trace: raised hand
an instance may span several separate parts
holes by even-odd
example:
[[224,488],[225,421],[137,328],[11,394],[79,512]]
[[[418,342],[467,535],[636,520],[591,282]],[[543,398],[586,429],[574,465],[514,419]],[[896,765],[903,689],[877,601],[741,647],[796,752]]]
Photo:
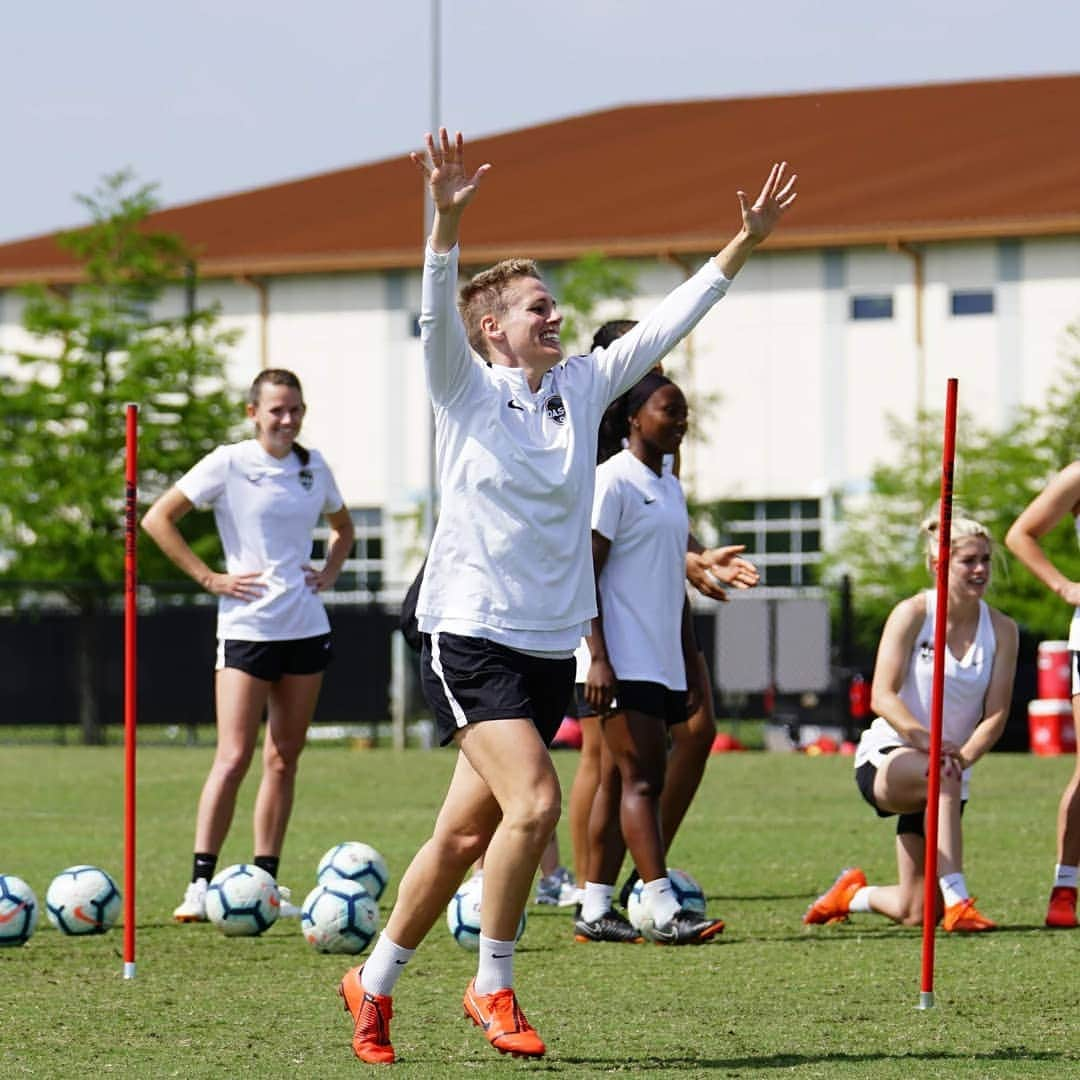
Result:
[[796,199],[798,193],[794,190],[797,174],[785,177],[786,161],[774,164],[756,200],[750,205],[746,192],[739,190],[737,194],[742,215],[744,231],[757,242],[765,239],[773,230],[784,213]]
[[466,169],[464,157],[464,140],[461,132],[457,132],[454,141],[450,140],[447,129],[439,128],[438,143],[430,132],[425,137],[427,155],[411,153],[410,158],[425,175],[434,205],[440,214],[462,212],[474,196],[483,177],[490,168],[490,164],[483,164],[470,176]]

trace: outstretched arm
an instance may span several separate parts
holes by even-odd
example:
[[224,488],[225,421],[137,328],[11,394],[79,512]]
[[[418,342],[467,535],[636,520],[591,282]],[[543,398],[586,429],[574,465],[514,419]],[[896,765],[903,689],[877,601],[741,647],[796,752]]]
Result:
[[797,174],[786,175],[787,162],[774,164],[756,200],[750,205],[746,192],[740,190],[736,193],[739,201],[743,224],[736,236],[713,258],[717,268],[729,279],[733,278],[743,266],[756,246],[768,237],[797,196],[794,186],[797,179]]
[[1074,462],[1057,474],[1040,494],[1025,508],[1006,534],[1005,545],[1044,584],[1068,603],[1074,606],[1080,605],[1080,583],[1072,581],[1054,565],[1044,552],[1039,542],[1042,536],[1049,532],[1065,517],[1076,512],[1080,505],[1080,462]]
[[452,143],[446,128],[439,128],[438,143],[430,132],[425,136],[427,155],[411,153],[411,159],[425,175],[435,210],[430,241],[433,250],[440,253],[449,252],[458,242],[461,216],[475,195],[481,180],[491,166],[483,163],[470,177],[466,169],[464,159],[464,140],[461,132],[457,132]]

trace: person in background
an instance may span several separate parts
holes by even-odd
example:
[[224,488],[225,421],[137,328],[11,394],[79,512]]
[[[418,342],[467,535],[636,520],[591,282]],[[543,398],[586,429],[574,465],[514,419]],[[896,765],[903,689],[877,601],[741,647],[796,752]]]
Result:
[[[948,589],[941,760],[933,763],[928,758],[937,594],[930,588],[900,602],[890,613],[880,638],[870,700],[876,718],[860,738],[854,762],[857,787],[878,817],[896,816],[898,884],[872,886],[858,867],[843,870],[828,891],[812,902],[802,921],[808,925],[845,920],[850,913],[873,912],[909,926],[923,922],[925,837],[924,817],[930,768],[940,769],[938,857],[939,911],[946,932],[984,932],[996,926],[976,909],[963,869],[961,816],[967,800],[971,767],[997,743],[1009,715],[1019,636],[1015,622],[984,601],[991,574],[991,538],[985,527],[954,509],[948,558]],[[928,568],[936,576],[939,557],[938,518],[933,515],[922,522]]]
[[[262,774],[254,808],[254,863],[277,879],[282,848],[291,811],[299,757],[316,707],[324,671],[332,659],[330,624],[319,594],[333,585],[353,545],[354,527],[325,459],[297,441],[306,412],[300,382],[290,370],[262,370],[250,388],[246,412],[255,426],[255,438],[219,447],[196,464],[152,505],[142,520],[142,527],[179,568],[218,599],[215,687],[217,741],[214,759],[198,803],[191,880],[173,918],[180,923],[206,920],[205,896],[234,815],[238,790],[251,764],[262,718],[266,715]],[[195,507],[213,510],[225,557],[225,572],[213,571],[188,545],[177,525]],[[312,531],[323,514],[331,527],[323,568],[311,566]],[[283,887],[281,914],[299,915]]]

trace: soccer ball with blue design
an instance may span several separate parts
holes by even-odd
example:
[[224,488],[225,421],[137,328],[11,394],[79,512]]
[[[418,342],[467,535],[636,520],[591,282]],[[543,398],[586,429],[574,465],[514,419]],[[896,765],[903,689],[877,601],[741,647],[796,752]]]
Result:
[[121,894],[113,878],[102,868],[89,865],[77,865],[66,869],[56,876],[50,884],[46,894],[46,912],[51,923],[66,935],[100,934],[111,928],[118,918],[121,908]]
[[317,881],[323,885],[334,879],[344,879],[356,882],[363,886],[372,898],[377,901],[381,898],[389,882],[389,875],[386,862],[377,850],[365,843],[351,841],[337,844],[324,855],[318,864]]
[[27,883],[17,876],[8,874],[0,874],[0,947],[22,945],[33,935],[39,916],[39,906],[36,896]]
[[379,911],[375,901],[361,883],[342,878],[330,878],[325,883],[317,885],[305,898],[301,912],[301,930],[308,943],[319,952],[338,954],[359,954],[369,945],[379,928]]
[[[675,896],[680,908],[702,915],[706,913],[706,900],[700,884],[686,871],[669,867],[667,873]],[[642,898],[643,881],[639,880],[634,885],[627,903],[627,917],[635,929],[642,930],[647,917]]]
[[206,896],[206,917],[227,936],[254,936],[262,933],[275,923],[280,913],[280,894],[274,878],[262,868],[249,864],[237,864],[225,868],[214,876],[209,885]]
[[[465,880],[449,903],[447,910],[447,925],[451,935],[460,946],[470,951],[478,951],[481,921],[481,909],[483,882],[483,873],[477,873]],[[527,919],[523,910],[519,923],[515,939],[520,940],[525,930]]]

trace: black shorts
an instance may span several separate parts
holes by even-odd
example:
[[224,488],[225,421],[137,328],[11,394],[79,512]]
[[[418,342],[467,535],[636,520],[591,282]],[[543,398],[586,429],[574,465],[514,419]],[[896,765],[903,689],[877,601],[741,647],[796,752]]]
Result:
[[308,638],[273,641],[218,640],[216,669],[235,668],[264,681],[276,682],[284,675],[308,675],[323,672],[333,659],[330,633]]
[[687,707],[688,695],[686,690],[672,690],[656,682],[637,680],[618,680],[613,709],[620,711],[632,711],[663,719],[668,727],[684,722],[688,719]]
[[[876,802],[873,791],[877,768],[872,762],[867,761],[855,769],[855,782],[862,796],[880,818],[885,818],[894,816],[898,817],[896,831],[897,835],[910,834],[925,837],[925,811],[899,814],[881,809]],[[884,755],[902,747],[895,746],[883,748],[879,754]],[[966,806],[966,799],[961,805],[961,814]]]
[[585,683],[575,683],[572,698],[568,710],[568,714],[579,720],[597,715],[596,711],[585,698]]
[[498,719],[527,718],[532,720],[546,745],[550,745],[565,715],[572,694],[575,666],[574,658],[556,659],[534,657],[486,639],[446,633],[424,635],[421,657],[421,679],[425,696],[435,716],[441,746],[450,743],[457,732],[469,724]]

